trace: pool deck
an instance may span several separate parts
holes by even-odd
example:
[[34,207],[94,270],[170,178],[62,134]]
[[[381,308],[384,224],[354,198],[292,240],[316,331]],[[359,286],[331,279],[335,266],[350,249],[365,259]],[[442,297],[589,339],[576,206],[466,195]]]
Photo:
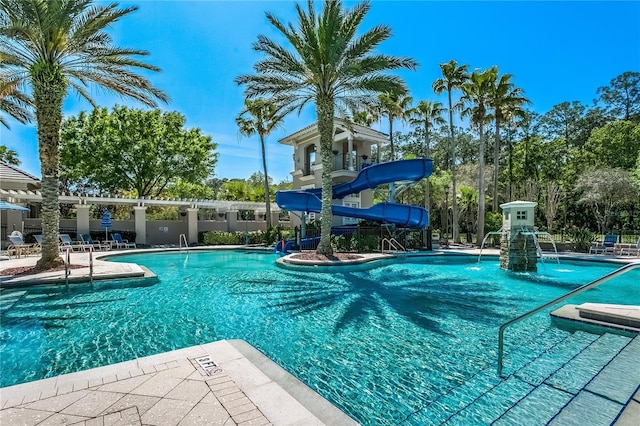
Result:
[[[5,425],[165,425],[322,425],[348,425],[356,422],[243,340],[214,342],[132,360],[120,363],[8,387],[0,388],[0,424]],[[135,264],[104,261],[101,257],[127,253],[166,251],[160,250],[125,250],[94,253],[93,279],[102,279],[153,277],[153,273]],[[65,283],[65,271],[57,271],[24,276],[0,277],[0,285],[5,288],[44,284]],[[85,282],[89,280],[89,253],[71,253],[71,264],[84,266],[71,271],[69,282]],[[640,259],[627,257],[579,255],[571,253],[559,257],[586,260],[605,260],[620,263],[629,263]],[[35,265],[38,256],[29,256],[0,262],[0,270],[17,267]],[[633,418],[640,412],[640,391],[637,392],[620,419]],[[448,253],[479,255],[479,249],[451,248]],[[497,249],[483,249],[482,255],[498,255]],[[366,256],[366,261],[390,257],[389,255]]]

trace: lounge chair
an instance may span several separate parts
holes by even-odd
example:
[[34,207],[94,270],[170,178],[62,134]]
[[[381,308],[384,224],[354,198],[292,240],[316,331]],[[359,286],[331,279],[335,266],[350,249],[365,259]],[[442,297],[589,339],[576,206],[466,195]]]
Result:
[[42,246],[43,238],[41,234],[35,234],[37,235],[33,235],[33,236],[36,241],[35,246],[40,249],[42,248]]
[[118,233],[114,233],[110,235],[112,235],[113,243],[116,247],[118,249],[122,247],[123,248],[137,248],[135,242],[130,243],[128,240],[124,240],[120,234]]
[[63,249],[69,248],[74,251],[78,250],[84,251],[92,245],[82,242],[73,241],[68,234],[59,234],[59,238],[61,242],[60,245],[60,250],[65,250]]
[[632,244],[621,244],[619,245],[620,253],[618,253],[622,256],[640,256],[640,238],[638,238],[638,240],[635,246]]
[[81,234],[80,237],[82,241],[86,246],[90,245],[96,250],[109,250],[111,249],[111,245],[109,243],[97,241],[94,241],[90,235],[91,234]]
[[26,244],[23,239],[20,233],[13,233],[9,237],[11,244],[7,248],[7,254],[10,256],[13,252],[16,257],[20,257],[22,255],[28,255],[33,253],[36,251],[33,244]]
[[598,243],[592,246],[589,251],[589,254],[614,254],[615,247],[618,239],[618,235],[614,234],[606,234],[602,243]]

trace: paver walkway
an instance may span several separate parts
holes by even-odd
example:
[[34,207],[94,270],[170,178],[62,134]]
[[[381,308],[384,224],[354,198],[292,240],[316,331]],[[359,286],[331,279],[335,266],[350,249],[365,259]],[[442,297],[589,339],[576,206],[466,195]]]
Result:
[[[327,401],[242,341],[219,341],[107,366],[0,389],[0,425],[77,425],[96,426],[119,425],[225,425],[290,425],[356,424]],[[278,382],[286,382],[287,392]]]

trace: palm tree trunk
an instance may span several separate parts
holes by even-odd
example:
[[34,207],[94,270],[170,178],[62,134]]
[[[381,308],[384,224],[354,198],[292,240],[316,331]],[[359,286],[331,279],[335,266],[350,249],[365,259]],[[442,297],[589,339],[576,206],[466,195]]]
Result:
[[333,254],[333,250],[331,244],[331,236],[332,214],[331,208],[332,202],[332,161],[333,157],[331,154],[333,142],[333,124],[334,106],[333,99],[322,99],[318,98],[316,102],[317,107],[318,125],[318,129],[320,133],[320,153],[322,160],[322,196],[321,219],[321,230],[320,241],[315,253],[322,254],[329,256]]
[[492,211],[497,213],[498,209],[498,181],[499,165],[500,143],[500,119],[497,113],[496,116],[496,132],[495,136],[494,159],[493,178]]
[[450,134],[451,138],[450,145],[451,165],[452,185],[452,235],[454,243],[460,243],[458,220],[458,212],[457,193],[456,178],[455,155],[455,142],[453,120],[453,115],[451,93],[451,89],[448,90],[449,114]]
[[[427,224],[423,236],[423,240],[427,245],[427,249],[430,250],[432,246],[430,242],[432,238],[427,234],[431,232],[430,221],[430,188],[429,175],[425,179],[425,192],[424,207],[427,211]],[[429,121],[428,117],[425,121],[425,158],[430,158],[430,150],[429,127]]]
[[485,145],[483,123],[484,117],[481,117],[479,131],[479,185],[478,202],[477,225],[477,244],[481,245],[484,238],[485,212],[485,185],[484,168],[485,164],[484,151]]
[[267,230],[271,229],[271,221],[270,198],[270,193],[268,176],[267,171],[266,152],[264,138],[264,134],[259,134],[260,138],[262,157],[264,176],[265,200],[265,206],[266,222]]
[[46,269],[57,266],[63,262],[59,255],[59,225],[60,213],[58,200],[59,170],[59,135],[62,118],[62,105],[66,89],[65,81],[59,70],[43,67],[32,74],[34,101],[38,126],[39,157],[41,163],[42,185],[42,233],[43,237],[42,250],[42,256],[35,266],[40,269]]

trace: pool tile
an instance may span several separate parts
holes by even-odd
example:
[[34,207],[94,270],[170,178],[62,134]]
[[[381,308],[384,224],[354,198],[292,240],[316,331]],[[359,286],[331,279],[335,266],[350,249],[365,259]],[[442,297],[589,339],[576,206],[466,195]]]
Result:
[[640,369],[638,361],[640,358],[640,338],[636,336],[620,353],[617,357],[598,374],[588,385],[586,389],[592,392],[606,397],[621,404],[625,404],[637,389],[640,379]]
[[526,424],[530,426],[537,425],[546,425],[556,414],[556,413],[570,401],[573,395],[553,388],[545,385],[541,385],[510,409],[498,420],[493,424],[496,426],[506,426]]
[[568,363],[545,381],[555,388],[564,390],[571,393],[576,394],[588,384],[593,378],[630,340],[630,338],[618,335],[610,334],[604,334]]
[[573,426],[578,425],[601,426],[610,426],[620,411],[622,405],[586,391],[582,391],[548,424],[552,426]]

